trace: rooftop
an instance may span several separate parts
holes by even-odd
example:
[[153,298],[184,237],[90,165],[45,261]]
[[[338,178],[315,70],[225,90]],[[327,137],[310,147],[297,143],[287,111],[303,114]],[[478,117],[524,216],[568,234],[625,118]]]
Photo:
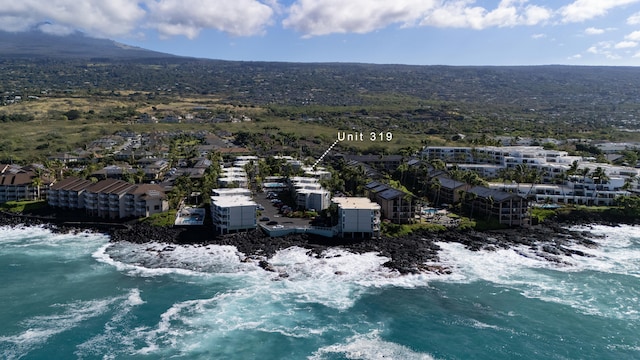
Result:
[[336,203],[340,208],[345,209],[365,209],[378,210],[380,209],[380,205],[371,201],[367,198],[363,197],[337,197],[332,199],[332,202]]
[[244,195],[232,195],[230,196],[211,196],[211,201],[213,205],[220,207],[228,207],[249,206],[257,206],[257,204],[251,197]]

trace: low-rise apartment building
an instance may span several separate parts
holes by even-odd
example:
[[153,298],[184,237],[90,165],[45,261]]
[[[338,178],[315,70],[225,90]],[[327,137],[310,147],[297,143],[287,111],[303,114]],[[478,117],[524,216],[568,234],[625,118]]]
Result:
[[244,195],[224,195],[220,196],[211,196],[211,200],[210,205],[212,221],[217,233],[222,234],[239,231],[254,229],[257,227],[257,203],[252,200],[251,197]]
[[495,219],[498,219],[500,224],[512,226],[530,226],[529,201],[525,198],[512,193],[482,186],[475,186],[467,191],[466,198],[463,203],[472,216],[475,214],[482,214]]
[[361,197],[336,197],[331,200],[338,206],[338,224],[336,228],[338,236],[342,237],[363,238],[376,238],[380,236],[380,205],[371,201],[367,198]]
[[84,208],[84,199],[83,194],[89,186],[94,185],[91,181],[75,177],[70,177],[58,182],[57,182],[50,187],[47,198],[48,203],[50,206],[70,209],[79,209]]
[[51,187],[48,198],[48,204],[54,207],[70,209],[85,209],[87,215],[110,219],[120,219],[136,217],[147,217],[154,214],[168,211],[168,202],[162,186],[152,184],[142,184],[138,185],[115,179],[100,180],[96,183],[75,177],[70,177],[55,184]]
[[385,184],[373,181],[369,183],[365,186],[367,192],[370,200],[375,202],[380,205],[383,217],[386,219],[398,224],[404,224],[414,222],[417,211],[417,204],[413,196],[402,191]]
[[0,173],[0,203],[4,203],[10,201],[35,200],[46,196],[52,181],[46,177],[39,177],[34,171],[8,166],[2,166]]
[[331,202],[330,196],[331,198],[330,192],[323,188],[319,182],[319,178],[307,177],[292,177],[290,180],[290,187],[298,209],[307,210],[312,209],[316,211],[320,211],[329,207]]
[[[464,170],[471,170],[488,179],[500,177],[500,171],[517,169],[522,165],[537,172],[540,184],[560,184],[559,189],[565,192],[561,194],[545,194],[554,195],[546,198],[555,201],[559,199],[566,199],[569,192],[569,201],[573,203],[591,203],[601,205],[612,204],[615,197],[625,193],[621,190],[625,182],[628,192],[640,192],[640,182],[633,180],[640,176],[640,169],[624,166],[619,166],[601,163],[596,163],[578,156],[569,156],[567,151],[546,150],[539,146],[510,146],[500,147],[489,146],[485,147],[425,147],[422,154],[428,159],[439,159],[451,164],[455,164],[457,168]],[[580,173],[589,174],[594,174],[599,168],[605,172],[607,179],[598,184],[587,175],[581,176]],[[502,189],[524,188],[535,185],[517,184],[503,184]],[[524,196],[532,195],[530,191],[526,193],[518,191],[519,195]],[[500,188],[498,184],[492,184],[491,188]],[[564,191],[564,187],[569,187],[569,191]],[[573,165],[577,163],[577,170]]]

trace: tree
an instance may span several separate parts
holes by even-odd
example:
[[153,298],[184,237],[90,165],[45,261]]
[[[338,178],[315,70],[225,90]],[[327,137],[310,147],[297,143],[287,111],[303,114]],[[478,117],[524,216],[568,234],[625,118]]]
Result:
[[608,183],[609,179],[609,178],[604,169],[603,168],[598,166],[593,172],[591,175],[591,177],[595,185],[595,189],[593,197],[597,200],[595,200],[597,203],[598,193],[600,189],[601,191],[602,185],[602,184],[607,183]]
[[73,109],[62,114],[65,115],[68,120],[75,120],[81,117],[81,113],[79,110]]
[[630,176],[626,178],[625,177],[625,181],[623,187],[622,185],[622,190],[628,191],[632,189],[633,185],[633,183],[637,181],[639,177],[635,176]]
[[41,186],[43,185],[43,181],[41,177],[39,176],[37,176],[32,179],[32,185],[36,190],[36,199],[39,200],[41,199]]
[[439,205],[440,192],[441,190],[442,185],[439,179],[438,178],[434,178],[432,179],[431,180],[430,187],[435,194],[435,199],[434,203],[435,205]]

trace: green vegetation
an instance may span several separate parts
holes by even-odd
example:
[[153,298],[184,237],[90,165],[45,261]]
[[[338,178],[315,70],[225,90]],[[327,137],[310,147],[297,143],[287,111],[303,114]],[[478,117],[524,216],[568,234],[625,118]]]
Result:
[[557,210],[553,209],[546,209],[537,207],[533,207],[530,211],[531,218],[533,223],[541,223],[545,221],[547,219],[557,214]]
[[154,226],[165,227],[173,226],[176,218],[176,210],[174,209],[167,212],[155,214],[150,216],[151,217],[143,218],[140,221]]
[[16,213],[28,213],[46,206],[46,201],[39,200],[35,201],[11,201],[4,203],[0,204],[0,208],[4,211]]
[[426,232],[439,232],[447,230],[444,225],[432,223],[403,224],[396,224],[387,222],[383,222],[381,231],[384,236],[393,237],[400,237],[409,235],[413,233]]

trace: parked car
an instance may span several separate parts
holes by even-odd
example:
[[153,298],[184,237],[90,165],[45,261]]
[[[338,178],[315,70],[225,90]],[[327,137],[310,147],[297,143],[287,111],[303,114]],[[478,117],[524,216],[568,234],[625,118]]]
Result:
[[263,221],[270,221],[270,218],[268,217],[262,217],[258,220]]

